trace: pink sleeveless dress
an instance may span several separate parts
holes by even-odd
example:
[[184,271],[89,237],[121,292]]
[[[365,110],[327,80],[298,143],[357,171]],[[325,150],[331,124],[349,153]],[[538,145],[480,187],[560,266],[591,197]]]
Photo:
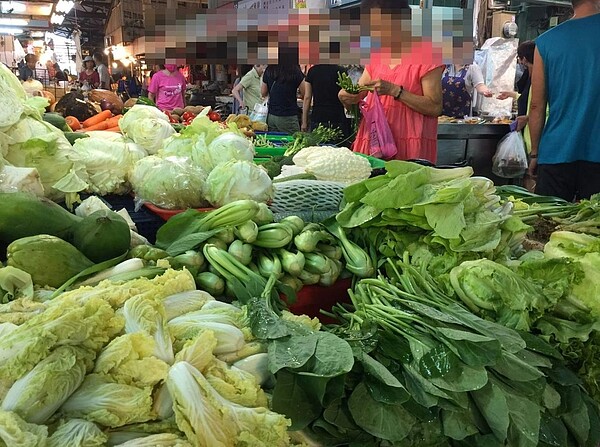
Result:
[[[413,110],[400,101],[396,101],[392,96],[379,96],[379,97],[395,140],[398,152],[395,158],[400,160],[417,159],[425,159],[435,163],[437,158],[437,117],[426,116]],[[372,80],[382,79],[403,86],[404,90],[419,95],[423,95],[421,80],[426,74],[441,65],[431,63],[425,64],[413,57],[403,58],[403,63],[391,69],[388,64],[378,63],[376,55],[370,64],[365,67]],[[369,154],[369,132],[363,120],[359,128],[356,139],[352,147],[355,152]],[[374,96],[370,93],[366,96],[366,101],[369,106]],[[425,62],[433,62],[431,59]]]

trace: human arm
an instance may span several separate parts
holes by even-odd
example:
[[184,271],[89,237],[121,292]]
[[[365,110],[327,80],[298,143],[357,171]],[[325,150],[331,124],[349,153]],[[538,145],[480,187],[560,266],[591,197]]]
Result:
[[148,98],[152,101],[156,102],[156,99],[158,91],[159,75],[158,77],[156,73],[151,79],[148,88]]
[[308,131],[309,127],[309,114],[312,103],[312,99],[313,95],[312,90],[312,84],[309,82],[305,82],[305,90],[303,102],[302,121],[301,130],[304,132]]
[[546,84],[543,60],[539,52],[538,48],[535,49],[534,64],[532,73],[531,90],[531,102],[529,112],[529,127],[531,139],[531,146],[530,155],[531,159],[529,169],[530,175],[535,175],[537,167],[537,159],[540,141],[546,118],[547,99],[546,90]]
[[[368,91],[363,91],[357,94],[350,93],[343,89],[341,89],[338,94],[338,98],[343,105],[348,109],[353,105],[357,104],[368,95]],[[371,76],[366,68],[359,79],[358,84],[360,86],[364,86],[371,82]]]
[[478,65],[473,64],[469,66],[469,72],[471,79],[472,84],[477,92],[482,95],[486,97],[492,97],[493,95],[489,87],[485,84],[483,75]]
[[475,86],[476,91],[486,97],[492,97],[493,95],[492,91],[483,83],[479,84],[480,85]]
[[504,92],[500,92],[497,96],[497,99],[502,100],[508,99],[509,98],[518,99],[519,95],[517,92],[511,91],[512,92],[506,91],[502,91]]
[[424,115],[435,117],[440,116],[442,112],[442,86],[440,80],[444,67],[438,67],[425,74],[421,79],[421,86],[423,91],[423,95],[418,95],[402,89],[402,87],[387,81],[381,80],[373,81],[365,85],[375,88],[380,95],[387,95],[395,97],[401,96],[397,99],[413,110]]
[[263,80],[261,83],[261,94],[263,98],[265,98],[269,95],[269,91],[268,86]]
[[242,90],[243,86],[240,81],[233,89],[232,92],[233,97],[237,100],[240,106],[240,108],[244,108],[246,107],[241,95]]

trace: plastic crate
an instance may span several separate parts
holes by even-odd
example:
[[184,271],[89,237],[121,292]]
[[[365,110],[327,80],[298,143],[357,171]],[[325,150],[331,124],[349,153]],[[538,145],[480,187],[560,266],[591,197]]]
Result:
[[337,322],[335,320],[322,314],[320,310],[329,311],[338,303],[346,304],[351,302],[348,294],[348,289],[350,289],[352,284],[351,278],[338,280],[332,287],[325,287],[316,285],[304,286],[297,294],[297,298],[295,302],[289,306],[289,311],[297,315],[306,315],[312,318],[317,317],[323,324],[332,324]]
[[155,244],[156,234],[159,228],[164,224],[164,220],[159,217],[155,214],[143,208],[136,210],[134,197],[130,195],[109,195],[100,197],[105,202],[115,211],[122,209],[126,209],[126,210],[135,224],[138,233],[146,238],[150,243]]
[[[148,202],[145,202],[144,205],[148,210],[159,217],[164,221],[168,221],[172,217],[187,210],[185,209],[170,210],[158,207]],[[201,212],[209,212],[215,210],[215,208],[197,208],[195,209]]]
[[[285,148],[275,147],[255,147],[256,154],[255,161],[258,160],[262,162],[268,161],[268,157],[274,157],[283,156],[285,152]],[[363,154],[354,152],[355,154],[363,157],[368,159],[373,169],[383,168],[385,165],[385,161],[380,159]]]

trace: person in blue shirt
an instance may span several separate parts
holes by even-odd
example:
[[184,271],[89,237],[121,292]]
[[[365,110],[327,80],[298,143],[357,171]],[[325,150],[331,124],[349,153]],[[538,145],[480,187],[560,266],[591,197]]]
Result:
[[[598,45],[600,38],[600,0],[572,0],[574,15],[571,19],[546,32],[537,38],[532,77],[531,103],[529,117],[531,144],[529,174],[537,175],[536,194],[556,196],[570,201],[587,198],[600,191],[600,111],[598,103],[600,96],[600,49]],[[546,121],[546,106],[550,112]]]

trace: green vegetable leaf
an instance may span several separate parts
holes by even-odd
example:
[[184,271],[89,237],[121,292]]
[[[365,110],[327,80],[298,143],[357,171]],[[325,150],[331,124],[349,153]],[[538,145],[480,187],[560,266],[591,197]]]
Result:
[[497,386],[494,380],[492,380],[482,388],[471,393],[471,395],[480,412],[485,419],[491,430],[499,441],[503,441],[506,439],[510,422],[508,405],[502,389]]
[[488,337],[464,331],[448,328],[438,328],[437,332],[451,340],[457,341],[460,343],[453,343],[452,346],[456,351],[461,360],[468,365],[476,367],[494,365],[501,354],[501,346],[498,340]]
[[272,403],[273,411],[284,415],[291,419],[292,423],[290,430],[301,430],[305,428],[320,415],[322,408],[319,401],[310,398],[302,387],[298,382],[298,375],[281,369],[277,374],[277,381],[273,393]]
[[474,425],[472,416],[468,410],[458,411],[450,411],[442,410],[441,416],[444,434],[449,437],[456,440],[462,440],[472,435],[479,433],[478,428]]
[[310,334],[302,336],[289,336],[273,340],[270,344],[268,349],[269,369],[271,373],[275,373],[284,368],[298,368],[304,366],[313,356],[317,347],[318,338],[316,334]]
[[314,351],[314,356],[308,364],[297,373],[304,375],[324,377],[335,377],[347,373],[352,370],[354,363],[354,357],[351,346],[344,340],[331,333],[325,332],[319,332],[315,334],[317,339],[316,349]]
[[546,413],[544,413],[541,418],[540,425],[540,442],[550,446],[559,447],[568,446],[568,431],[564,424],[561,420]]
[[219,229],[210,231],[200,232],[189,234],[177,239],[165,249],[172,256],[176,256],[184,253],[189,250],[193,250],[198,247],[216,234],[221,230]]
[[371,397],[366,386],[362,382],[355,389],[350,397],[348,404],[352,416],[357,425],[367,432],[379,438],[395,442],[400,441],[408,436],[416,421],[413,416],[409,413],[400,405],[390,405],[378,402]]
[[437,378],[444,377],[452,371],[459,367],[460,360],[458,358],[449,348],[442,344],[439,344],[422,356],[419,362],[419,368],[422,375],[426,378]]

